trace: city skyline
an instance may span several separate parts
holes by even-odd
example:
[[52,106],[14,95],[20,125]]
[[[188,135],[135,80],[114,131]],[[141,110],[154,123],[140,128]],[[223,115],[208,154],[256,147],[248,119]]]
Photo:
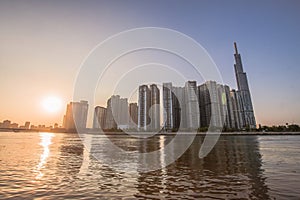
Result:
[[300,66],[300,25],[300,0],[253,0],[249,1],[233,0],[88,0],[0,0],[0,90],[1,94],[0,113],[0,169],[1,199],[192,199],[300,199],[299,145],[300,141]]
[[[185,33],[203,45],[218,66],[224,80],[231,88],[236,88],[232,66],[234,59],[232,55],[232,42],[236,40],[239,44],[239,50],[243,55],[244,70],[248,72],[257,123],[269,125],[291,123],[300,124],[299,104],[299,94],[295,91],[299,90],[300,80],[296,77],[299,73],[299,44],[298,36],[300,32],[298,24],[300,17],[298,9],[300,3],[296,1],[286,1],[243,2],[229,1],[225,2],[213,1],[192,1],[185,3],[166,1],[157,4],[153,3],[133,1],[116,3],[110,2],[94,2],[84,3],[77,1],[71,3],[25,1],[1,1],[0,7],[2,31],[0,36],[2,43],[0,50],[0,74],[2,82],[0,88],[3,94],[0,107],[1,111],[0,119],[8,119],[23,124],[28,120],[35,124],[44,124],[48,126],[61,121],[66,108],[62,107],[56,112],[48,112],[42,105],[46,98],[54,96],[59,98],[64,106],[72,97],[72,90],[76,75],[81,63],[93,47],[113,34],[136,27],[153,26],[170,28]],[[113,94],[106,94],[95,104],[105,106],[106,99]]]
[[[163,130],[169,132],[215,129],[236,131],[237,130],[249,130],[257,128],[248,81],[247,75],[243,68],[241,56],[238,52],[237,44],[234,41],[234,52],[235,62],[234,66],[237,85],[237,89],[230,88],[228,85],[218,83],[214,80],[210,80],[198,85],[196,81],[187,81],[183,87],[173,86],[173,82],[162,83],[162,95],[160,94],[160,90],[156,84],[146,85],[139,85],[137,103],[134,103],[128,104],[128,98],[121,98],[120,95],[113,95],[107,101],[107,107],[96,106],[94,110],[93,119],[93,129],[110,130],[115,130],[119,129],[126,130],[132,129],[138,131],[158,131]],[[84,118],[84,120],[78,124],[78,130],[87,126],[86,120],[88,114],[85,109],[81,112],[76,112],[76,106],[72,115],[69,106],[70,105],[76,105],[81,103],[72,102],[68,105],[64,120],[64,124],[69,121],[74,121],[73,118],[78,119]],[[72,129],[75,130],[75,124],[72,122]],[[130,107],[135,104],[135,111]],[[64,125],[67,131],[71,129],[70,128]],[[164,117],[161,119],[161,109]],[[162,97],[162,104],[160,104],[161,98]]]
[[[187,81],[184,87],[173,86],[172,82],[162,83],[162,95],[160,95],[160,90],[156,84],[144,85],[139,86],[137,102],[128,103],[128,98],[121,98],[119,94],[112,95],[107,101],[107,106],[103,107],[98,105],[94,107],[92,126],[89,126],[88,115],[89,105],[87,100],[80,100],[80,102],[70,102],[66,108],[66,113],[63,117],[62,127],[68,132],[80,131],[89,128],[107,130],[115,130],[120,129],[125,130],[148,131],[157,131],[161,129],[166,131],[193,130],[210,127],[235,130],[242,130],[246,128],[254,129],[262,125],[256,123],[246,71],[244,71],[241,56],[238,51],[237,44],[238,43],[234,42],[234,56],[235,60],[234,67],[237,89],[230,88],[227,84],[222,85],[213,80],[206,81],[200,85],[197,85],[197,81]],[[19,126],[9,120],[5,120],[0,123],[0,128],[12,128],[29,129],[30,122],[26,121],[24,126]],[[51,112],[57,108],[57,99],[53,98],[48,98],[44,103],[45,109]],[[47,127],[43,125],[36,126],[32,125],[30,129],[47,128],[60,128],[56,122],[53,126]],[[161,109],[163,113],[163,117],[161,122]],[[162,96],[162,106],[159,104]]]
[[[206,81],[200,85],[197,85],[197,81],[187,81],[184,87],[173,87],[172,82],[162,83],[162,95],[160,94],[160,90],[156,84],[146,85],[140,85],[138,92],[137,102],[128,103],[128,97],[122,99],[119,94],[112,95],[107,101],[107,106],[103,107],[98,105],[94,107],[93,119],[91,127],[88,118],[89,103],[85,100],[80,100],[80,102],[71,102],[67,104],[66,113],[63,118],[62,126],[68,132],[84,130],[86,128],[109,130],[121,129],[126,130],[130,129],[141,131],[157,131],[161,129],[167,131],[190,130],[194,130],[211,127],[235,130],[242,130],[248,128],[253,129],[257,128],[250,92],[247,75],[243,68],[241,56],[238,51],[236,42],[234,42],[234,54],[235,62],[234,66],[237,85],[237,89],[234,89],[225,84],[223,85],[213,80]],[[46,109],[52,110],[56,108],[56,99],[53,100],[48,98],[46,103]],[[18,124],[14,123],[10,127],[5,123],[9,120],[5,120],[1,125],[5,128],[18,128]],[[160,104],[161,97],[162,96],[162,107]],[[163,113],[162,121],[160,113]],[[135,105],[135,109],[131,108]]]
[[[92,126],[89,126],[88,115],[88,102],[84,100],[80,100],[80,102],[70,102],[66,108],[66,113],[63,117],[62,127],[69,131],[74,131],[76,128],[74,120],[78,123],[77,129],[87,128],[100,129],[130,129],[147,131],[152,130],[158,130],[162,128],[166,130],[178,130],[181,122],[185,128],[195,128],[208,127],[212,119],[211,125],[218,127],[222,126],[238,130],[248,126],[254,129],[261,123],[256,124],[246,72],[244,72],[241,57],[238,51],[236,42],[234,42],[234,54],[235,62],[234,67],[237,86],[237,89],[232,89],[227,85],[221,85],[212,80],[206,81],[201,85],[197,85],[197,81],[188,81],[184,88],[180,87],[173,87],[171,83],[162,83],[163,92],[162,97],[163,103],[162,107],[166,109],[163,115],[163,120],[165,120],[165,124],[161,124],[160,113],[160,90],[156,84],[151,84],[149,89],[147,85],[143,85],[139,86],[138,104],[135,102],[128,103],[128,98],[122,98],[117,94],[112,95],[107,101],[107,107],[97,105],[94,109]],[[192,94],[186,92],[190,90],[197,94],[198,101],[190,111],[181,109],[179,105],[188,100]],[[56,109],[57,99],[51,97],[44,101],[44,107],[50,112]],[[14,123],[10,124],[10,120],[5,119],[1,124],[1,128],[21,128],[30,129],[26,125],[18,127],[18,123]],[[211,106],[207,108],[201,106],[200,101],[206,101],[211,103],[215,102],[217,107]],[[59,127],[56,122],[48,127],[44,125],[33,126],[30,128],[46,128]],[[223,92],[226,97],[227,106],[223,109],[217,104],[222,104]],[[78,117],[78,112],[82,115],[77,107],[84,103],[83,116]],[[133,104],[136,104],[136,117],[131,115]],[[209,99],[214,97],[218,95],[218,99]],[[152,110],[153,113],[149,113],[150,107]],[[199,110],[193,114],[191,111]],[[152,107],[155,103],[159,106]],[[31,124],[27,120],[25,124]],[[144,113],[140,114],[141,108]],[[7,126],[6,122],[9,122],[9,126]],[[182,115],[183,110],[186,114]],[[209,92],[213,92],[212,96]],[[117,108],[113,111],[113,107]]]

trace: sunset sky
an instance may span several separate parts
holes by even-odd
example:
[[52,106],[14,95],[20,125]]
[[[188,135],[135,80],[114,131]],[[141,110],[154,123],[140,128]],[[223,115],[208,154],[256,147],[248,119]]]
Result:
[[[66,105],[72,99],[75,80],[81,64],[93,48],[110,36],[129,29],[141,27],[163,27],[179,31],[191,37],[204,47],[210,55],[220,70],[224,82],[232,88],[236,88],[234,71],[233,42],[237,42],[251,90],[257,123],[270,125],[274,124],[295,123],[300,124],[300,65],[300,24],[300,1],[296,0],[248,1],[175,1],[171,0],[159,1],[152,0],[146,1],[53,1],[1,0],[0,5],[0,89],[1,93],[0,116],[0,121],[7,119],[22,124],[26,121],[30,121],[34,124],[42,124],[51,125],[56,122],[61,124]],[[57,99],[49,101],[54,104],[61,109],[47,109],[49,98]],[[106,101],[109,96],[104,96],[98,101],[99,105],[106,106]]]

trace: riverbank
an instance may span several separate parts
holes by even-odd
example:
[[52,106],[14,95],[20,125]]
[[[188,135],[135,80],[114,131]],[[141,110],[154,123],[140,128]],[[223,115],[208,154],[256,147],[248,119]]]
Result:
[[[84,132],[84,133],[88,134],[99,135],[131,135],[129,136],[140,135],[148,136],[157,135],[155,136],[164,135],[192,135],[196,133],[194,132],[162,132],[158,133],[150,132],[112,132],[108,131],[102,132],[104,131],[99,131],[89,129]],[[222,132],[221,131],[221,135],[227,136],[226,135],[230,136],[231,135],[237,136],[248,135],[257,135],[261,136],[266,135],[300,135],[300,132]],[[73,134],[77,132],[67,132],[63,129],[57,130],[58,129],[52,130],[47,130],[27,129],[26,130],[20,129],[0,129],[0,132],[14,132],[18,133],[27,132],[35,132],[39,133],[40,132],[61,133],[66,133]],[[208,134],[215,135],[220,134],[220,133],[216,132],[208,132],[210,133],[204,132],[197,132],[196,135],[202,135],[204,136]]]
[[266,136],[275,135],[300,135],[300,132],[220,132],[222,133],[212,132],[208,133],[204,132],[192,133],[194,132],[178,132],[180,133],[174,132],[169,132],[155,133],[157,134],[150,132],[107,132],[100,132],[90,131],[86,133],[89,134],[96,134],[115,135],[132,135],[130,136],[139,135],[149,136],[156,135],[154,136],[165,135],[194,135],[194,134],[198,135],[202,135],[204,136],[209,134],[212,135],[218,135],[218,134],[226,136],[226,135],[230,136],[232,135],[236,136],[251,135],[261,135],[259,136],[268,135]]

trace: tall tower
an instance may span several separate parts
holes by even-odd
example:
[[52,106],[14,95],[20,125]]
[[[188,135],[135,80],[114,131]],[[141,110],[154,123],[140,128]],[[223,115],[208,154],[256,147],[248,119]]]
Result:
[[164,129],[167,131],[169,131],[173,129],[174,127],[173,108],[174,107],[173,104],[174,103],[173,100],[174,96],[172,92],[172,83],[170,82],[168,83],[163,83],[163,98],[164,116]]
[[160,130],[160,92],[156,84],[151,84],[149,89],[148,85],[143,85],[139,86],[138,115],[138,129],[141,131],[156,131]]
[[198,129],[200,124],[200,115],[199,108],[198,93],[197,82],[195,81],[187,81],[185,84],[184,90],[185,100],[185,105],[186,123],[187,129],[194,130]]
[[117,129],[115,128],[122,129],[127,129],[129,126],[129,122],[128,103],[128,99],[126,98],[120,98],[120,96],[118,95],[113,95],[109,100],[108,98],[107,105],[106,116],[105,129]]
[[151,86],[150,84],[150,89],[151,97],[150,101],[151,107],[150,106],[151,111],[150,116],[151,114],[151,130],[156,130],[156,131],[160,130],[160,91],[157,86],[156,84],[152,84]]
[[140,86],[139,87],[138,107],[138,129],[141,131],[148,131],[150,127],[146,127],[149,125],[150,121],[149,110],[151,106],[151,93],[147,85],[142,85]]
[[94,110],[93,127],[95,129],[100,129],[101,127],[102,131],[105,127],[106,119],[106,111],[107,109],[103,107],[99,106],[96,106]]
[[248,84],[247,77],[246,73],[243,71],[243,67],[241,59],[241,55],[238,52],[237,45],[235,41],[234,43],[235,53],[234,55],[235,59],[235,63],[234,65],[237,83],[238,89],[238,95],[240,96],[241,102],[241,111],[242,116],[241,123],[242,127],[256,128],[256,122],[253,109],[251,98],[251,96]]

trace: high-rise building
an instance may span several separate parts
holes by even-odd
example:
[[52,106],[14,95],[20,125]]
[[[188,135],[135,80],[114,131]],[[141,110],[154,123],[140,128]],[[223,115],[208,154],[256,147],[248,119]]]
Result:
[[130,103],[129,106],[129,128],[132,129],[137,130],[138,124],[138,107],[137,103]]
[[82,130],[86,128],[87,117],[88,111],[88,102],[86,101],[81,101],[79,102],[70,102],[67,106],[66,115],[65,113],[64,120],[64,128],[68,131],[77,131]]
[[107,104],[107,111],[106,116],[105,129],[116,129],[117,127],[117,125],[114,118],[113,111],[113,105],[115,105],[114,101],[115,102],[116,100],[114,99],[118,97],[114,96],[112,96],[112,97],[108,99]]
[[172,110],[173,116],[172,118],[173,122],[173,127],[172,129],[176,131],[176,130],[180,129],[182,130],[187,128],[186,117],[185,97],[185,94],[184,87],[174,87],[173,85],[172,89],[173,95],[172,99],[173,111]]
[[143,85],[139,86],[138,113],[138,129],[142,131],[158,131],[160,128],[160,92],[158,87],[154,84],[150,85],[150,90],[147,85]]
[[235,123],[234,108],[237,108],[236,102],[232,99],[229,86],[225,85],[218,84],[214,81],[208,81],[198,87],[199,95],[199,106],[201,115],[200,116],[200,123],[201,127],[209,127],[210,125],[214,127],[225,128],[236,128]]
[[120,98],[120,96],[118,95],[113,95],[107,102],[106,120],[105,127],[107,129],[115,129],[117,128],[122,129],[126,129],[129,127],[128,102],[127,98]]
[[180,127],[181,129],[185,128],[184,122],[186,121],[185,108],[185,103],[184,88],[182,87],[176,87],[172,86],[172,83],[163,83],[163,93],[164,119],[164,129],[167,131],[177,131]]
[[238,94],[235,90],[231,90],[230,93],[231,100],[232,106],[232,110],[233,116],[232,118],[233,128],[238,129],[238,130],[241,129],[242,125],[241,121],[243,116],[241,110],[241,101]]
[[149,111],[151,104],[151,94],[149,89],[147,85],[142,85],[140,86],[139,87],[138,106],[138,129],[141,131],[148,131],[149,129],[148,124],[149,126],[150,120]]
[[106,108],[100,106],[96,106],[94,112],[93,125],[93,129],[99,129],[101,128],[102,130],[105,129],[106,117]]
[[235,58],[235,63],[234,65],[236,78],[238,90],[238,95],[240,96],[241,100],[241,106],[242,110],[241,111],[243,116],[242,119],[241,123],[242,127],[256,128],[256,122],[254,114],[250,91],[248,84],[247,76],[245,72],[243,71],[243,67],[241,59],[241,55],[238,52],[237,46],[235,42],[234,44],[235,52],[234,56]]
[[210,121],[209,115],[209,111],[210,107],[209,108],[210,98],[210,94],[207,88],[206,84],[202,84],[198,86],[199,104],[199,109],[201,114],[200,121],[200,127],[209,127]]
[[217,85],[217,90],[218,98],[220,113],[221,125],[222,123],[223,127],[229,127],[228,112],[228,108],[224,85],[218,84]]
[[160,129],[160,91],[156,84],[151,84],[150,87],[150,113],[149,111],[150,117],[150,130],[155,131],[161,130]]
[[198,90],[196,81],[187,81],[184,88],[185,100],[185,108],[186,128],[188,129],[192,129],[190,130],[198,129],[200,126],[200,116],[199,107],[198,94]]
[[199,128],[200,122],[200,117],[198,97],[198,92],[197,88],[196,81],[187,81],[184,87],[173,87],[171,83],[163,83],[163,94],[164,116],[164,129],[167,131],[177,131],[178,129],[185,130],[194,130]]
[[175,126],[174,125],[174,117],[173,113],[174,109],[173,102],[174,104],[173,100],[174,96],[172,90],[172,83],[170,82],[168,83],[163,83],[163,102],[164,114],[163,112],[164,120],[164,129],[167,131],[173,130]]
[[119,118],[117,122],[118,124],[118,128],[121,129],[128,129],[129,127],[129,114],[128,99],[126,98],[120,98],[118,113],[119,111]]
[[200,121],[201,127],[208,127],[219,128],[223,127],[220,108],[220,101],[217,88],[217,83],[214,81],[208,81],[203,84],[199,86],[198,85],[199,95],[199,100],[200,104],[199,104],[201,116],[200,117]]
[[226,124],[225,124],[227,128],[235,129],[233,128],[235,128],[235,124],[234,117],[233,108],[232,99],[230,93],[230,87],[226,85],[224,85],[224,90],[226,99],[227,109]]

